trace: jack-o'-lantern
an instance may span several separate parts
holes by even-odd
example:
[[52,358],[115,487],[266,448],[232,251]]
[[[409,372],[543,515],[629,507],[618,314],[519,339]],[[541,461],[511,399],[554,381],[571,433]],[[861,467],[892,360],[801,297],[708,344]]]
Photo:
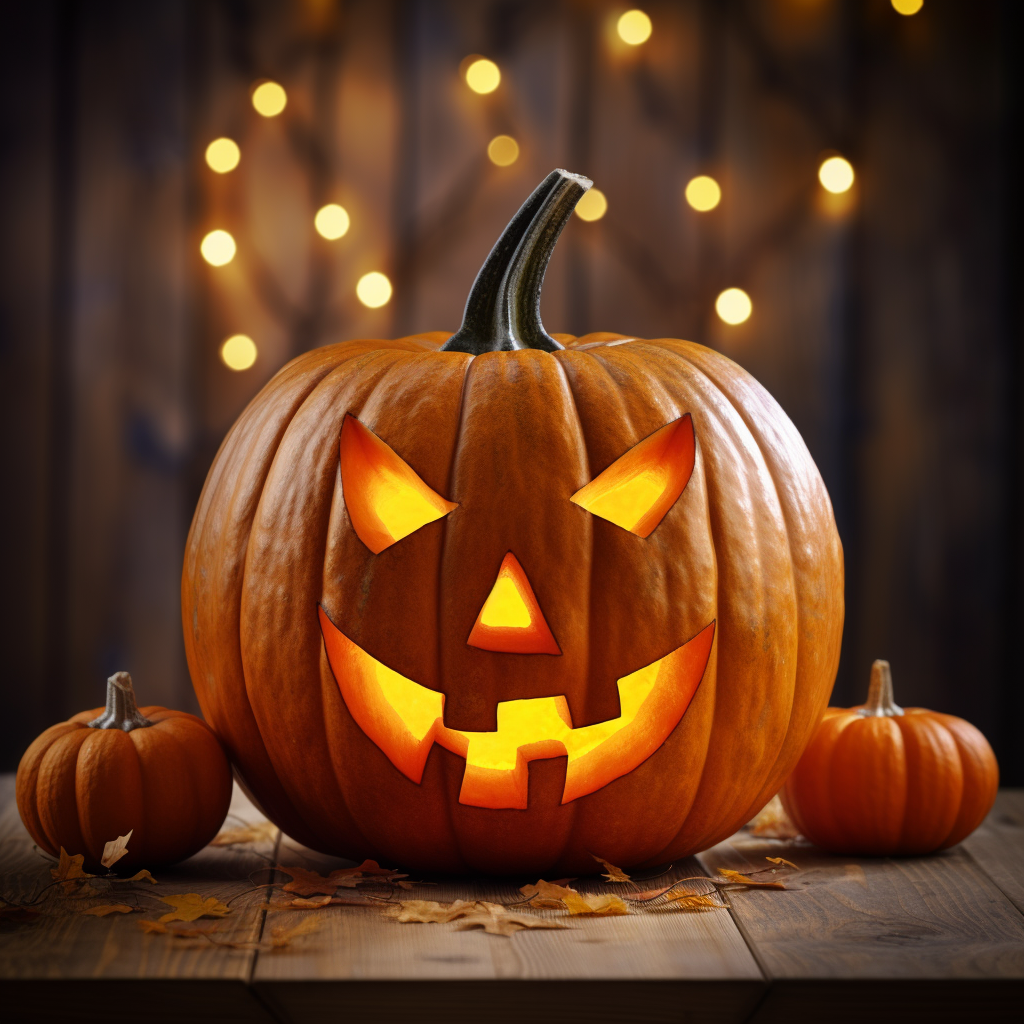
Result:
[[182,583],[183,620],[190,671],[205,715],[216,728],[248,790],[282,829],[313,848],[354,858],[372,857],[426,870],[575,874],[593,870],[592,852],[622,865],[659,864],[714,844],[752,816],[788,776],[824,711],[836,671],[843,617],[841,549],[825,487],[797,431],[771,397],[733,362],[697,343],[606,334],[549,336],[539,316],[540,285],[556,239],[589,180],[556,170],[540,185],[507,227],[476,278],[459,332],[328,345],[291,361],[255,398],[225,439],[207,479],[188,540]]

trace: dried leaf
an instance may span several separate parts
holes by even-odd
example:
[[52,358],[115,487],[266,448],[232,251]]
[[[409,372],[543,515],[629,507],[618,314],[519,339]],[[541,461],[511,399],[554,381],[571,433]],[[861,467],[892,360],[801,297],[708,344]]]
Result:
[[665,894],[677,883],[672,883],[674,884],[655,889],[630,893],[625,897],[631,902],[647,902]]
[[730,869],[720,868],[717,873],[720,877],[724,879],[724,882],[716,884],[737,884],[755,888],[760,888],[784,890],[788,887],[781,882],[775,882],[759,881],[739,872]]
[[240,827],[222,830],[211,842],[211,846],[221,846],[250,843],[271,842],[276,838],[279,829],[272,822],[265,820],[260,822]]
[[774,864],[779,865],[785,865],[799,871],[799,867],[787,859],[780,857],[766,857],[765,859]]
[[600,894],[582,895],[570,890],[570,894],[563,898],[563,902],[571,915],[612,916],[629,914],[630,910],[619,896],[612,894]]
[[134,830],[130,829],[127,835],[117,837],[116,839],[105,843],[100,863],[104,868],[109,868],[128,853],[127,844],[131,837]]
[[152,875],[148,869],[142,869],[134,875],[122,881],[132,882],[146,880],[154,884],[158,884],[156,879]]
[[464,930],[479,927],[488,933],[509,937],[522,929],[538,928],[543,929],[558,929],[566,927],[559,921],[522,913],[510,912],[502,905],[478,900],[474,911],[463,916],[458,922],[457,930]]
[[124,914],[133,912],[137,908],[124,904],[108,904],[89,908],[82,911],[83,914],[100,917],[106,916],[112,913]]
[[620,868],[598,856],[591,854],[594,859],[604,866],[606,870],[603,876],[608,882],[616,883],[627,882],[631,881],[631,877]]
[[433,901],[417,900],[399,902],[394,909],[388,908],[400,923],[446,923],[472,912],[476,905],[476,901],[457,900],[451,904],[443,904]]
[[321,923],[314,917],[310,916],[293,926],[279,926],[272,929],[271,935],[265,944],[272,948],[281,948],[288,945],[297,936],[317,931]]
[[222,917],[230,913],[231,909],[213,897],[204,898],[198,894],[191,893],[161,897],[161,901],[174,908],[172,912],[165,914],[159,920],[160,924],[178,920],[189,922],[194,921],[203,916]]
[[688,910],[729,909],[726,905],[718,901],[713,894],[682,893],[678,895],[671,895],[667,897],[673,909]]
[[161,934],[168,933],[169,929],[163,924],[157,921],[146,919],[138,921],[139,928],[146,933],[156,933]]
[[534,885],[525,885],[518,890],[524,895],[531,898],[529,904],[537,908],[554,909],[564,909],[564,899],[569,894],[576,894],[575,890],[553,883],[541,880]]
[[800,833],[786,812],[779,797],[775,795],[769,802],[746,826],[753,835],[765,838],[788,839],[796,838]]
[[332,901],[332,897],[327,895],[311,898],[297,897],[277,906],[291,907],[303,909],[314,909],[330,905]]
[[79,884],[77,880],[96,877],[95,875],[85,872],[83,868],[84,860],[84,854],[70,856],[61,845],[58,866],[50,870],[52,880],[63,882],[63,889],[66,894],[75,890]]

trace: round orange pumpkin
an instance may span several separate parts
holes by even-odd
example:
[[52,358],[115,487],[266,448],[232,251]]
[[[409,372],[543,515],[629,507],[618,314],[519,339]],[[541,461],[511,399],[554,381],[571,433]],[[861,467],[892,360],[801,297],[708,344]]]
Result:
[[56,857],[62,847],[71,855],[85,854],[85,866],[98,871],[105,844],[132,831],[127,854],[117,861],[116,871],[175,862],[194,854],[212,839],[224,821],[230,801],[232,784],[230,765],[215,735],[205,723],[193,715],[156,706],[137,708],[130,674],[120,671],[107,680],[107,706],[84,712],[46,730],[31,744],[19,763],[16,781],[17,806],[26,829],[40,847]]
[[990,746],[978,728],[957,717],[920,708],[900,708],[894,701],[890,665],[879,659],[873,665],[867,703],[850,709],[828,708],[817,731],[779,796],[798,829],[811,841],[826,850],[847,854],[892,855],[924,854],[951,847],[965,838],[982,822],[993,805],[998,787],[998,765]]
[[206,482],[189,534],[182,580],[183,623],[189,666],[201,705],[254,798],[283,830],[318,850],[429,870],[577,874],[594,870],[593,853],[622,865],[662,863],[716,843],[752,816],[785,779],[820,719],[835,677],[842,629],[843,556],[826,490],[799,433],[766,391],[732,361],[700,345],[673,339],[645,340],[607,333],[576,338],[546,334],[539,316],[539,288],[557,235],[590,181],[558,170],[549,175],[511,222],[476,278],[461,331],[328,345],[293,360],[255,397],[223,442]]

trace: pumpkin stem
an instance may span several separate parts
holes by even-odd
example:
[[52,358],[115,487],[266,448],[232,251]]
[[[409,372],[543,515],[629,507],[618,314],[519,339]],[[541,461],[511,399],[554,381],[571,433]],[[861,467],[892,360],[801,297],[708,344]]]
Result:
[[524,349],[559,350],[564,347],[545,331],[540,314],[540,295],[546,268],[558,238],[578,201],[593,184],[588,178],[559,169],[550,173],[526,201],[504,230],[478,273],[466,304],[462,326],[442,347],[442,351],[456,351],[478,355],[485,352]]
[[883,717],[902,716],[904,712],[902,708],[895,704],[891,672],[889,663],[884,660],[875,660],[872,666],[868,697],[866,703],[858,710],[858,714],[865,717]]
[[128,732],[134,729],[147,727],[155,724],[142,715],[137,706],[131,677],[129,672],[119,671],[108,678],[105,710],[100,716],[88,723],[89,728],[118,729]]

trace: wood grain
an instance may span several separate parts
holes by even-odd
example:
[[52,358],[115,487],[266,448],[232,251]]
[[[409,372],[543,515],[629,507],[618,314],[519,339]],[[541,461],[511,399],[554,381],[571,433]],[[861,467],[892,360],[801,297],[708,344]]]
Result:
[[998,795],[994,808],[982,825],[960,845],[993,881],[1018,910],[1024,913],[1024,790],[1003,790]]

